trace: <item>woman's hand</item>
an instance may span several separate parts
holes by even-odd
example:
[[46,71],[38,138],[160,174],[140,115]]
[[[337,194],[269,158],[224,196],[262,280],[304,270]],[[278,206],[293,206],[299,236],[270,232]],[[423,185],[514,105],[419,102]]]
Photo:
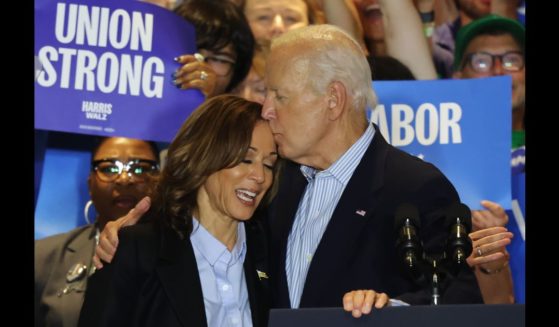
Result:
[[216,95],[214,93],[216,86],[216,75],[213,69],[204,61],[204,57],[198,53],[193,55],[187,54],[175,58],[175,61],[183,65],[173,73],[173,82],[178,88],[183,89],[195,88],[201,90],[207,99],[208,98]]

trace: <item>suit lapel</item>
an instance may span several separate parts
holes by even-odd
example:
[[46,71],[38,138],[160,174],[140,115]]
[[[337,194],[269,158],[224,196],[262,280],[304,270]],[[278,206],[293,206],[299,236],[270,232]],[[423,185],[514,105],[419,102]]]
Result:
[[289,161],[289,166],[287,166],[283,177],[287,185],[282,188],[282,194],[279,194],[277,204],[273,210],[275,217],[272,228],[274,234],[278,235],[283,253],[283,259],[285,259],[285,251],[288,237],[293,224],[300,200],[308,183],[300,170],[300,165],[290,162]]
[[357,236],[362,228],[375,218],[374,213],[379,191],[383,185],[384,164],[388,147],[377,127],[374,138],[353,174],[341,197],[314,255],[307,275],[304,289],[301,300],[301,307],[312,306],[319,301],[321,290],[327,289],[332,280],[337,278],[336,272],[343,267],[355,249]]
[[258,288],[256,284],[258,282],[258,278],[255,267],[249,255],[245,257],[244,267],[244,271],[248,294],[251,311],[252,321],[254,327],[261,326],[263,322],[261,322],[259,318],[261,309],[260,308],[261,303],[260,302],[264,299],[259,299]]
[[189,240],[180,240],[177,234],[171,229],[166,227],[162,227],[162,243],[156,270],[165,291],[174,310],[183,326],[207,326],[207,320],[204,306],[202,289],[193,248]]
[[[63,283],[61,283],[63,289],[66,285],[70,285],[66,283],[66,275],[71,267],[78,263],[86,265],[88,271],[90,267],[95,244],[94,239],[96,231],[93,224],[92,226],[81,232],[74,238],[70,240],[65,248],[64,261],[65,269],[62,271],[63,275],[62,277]],[[72,312],[72,314],[66,314],[62,315],[63,322],[62,326],[71,326],[76,324],[77,320],[76,315],[79,315],[79,308],[83,302],[87,280],[87,270],[84,276],[80,279],[74,282],[72,286],[82,291],[73,291],[61,297],[62,306],[63,310],[60,312]]]
[[289,307],[289,298],[286,273],[285,269],[286,253],[288,237],[293,224],[299,203],[308,182],[302,174],[298,164],[291,162],[286,162],[282,176],[280,190],[274,202],[274,204],[269,210],[270,217],[269,222],[270,245],[271,251],[270,264],[272,276],[273,290],[273,307]]

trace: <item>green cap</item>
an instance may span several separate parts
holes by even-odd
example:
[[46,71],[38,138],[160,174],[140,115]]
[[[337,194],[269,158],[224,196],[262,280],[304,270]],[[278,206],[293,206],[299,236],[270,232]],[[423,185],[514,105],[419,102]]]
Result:
[[525,28],[522,24],[515,20],[492,14],[473,21],[459,29],[456,39],[454,57],[454,68],[456,71],[459,67],[466,49],[470,41],[487,30],[501,30],[510,33],[519,43],[521,47],[524,47],[525,41]]

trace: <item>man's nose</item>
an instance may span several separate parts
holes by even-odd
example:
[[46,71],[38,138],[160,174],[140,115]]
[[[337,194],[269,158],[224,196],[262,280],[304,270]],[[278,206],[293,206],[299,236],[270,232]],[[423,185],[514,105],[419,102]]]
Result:
[[261,115],[263,119],[267,120],[271,120],[276,118],[275,110],[273,106],[273,103],[270,96],[268,95],[267,95],[264,101],[264,103],[262,109],[262,113]]

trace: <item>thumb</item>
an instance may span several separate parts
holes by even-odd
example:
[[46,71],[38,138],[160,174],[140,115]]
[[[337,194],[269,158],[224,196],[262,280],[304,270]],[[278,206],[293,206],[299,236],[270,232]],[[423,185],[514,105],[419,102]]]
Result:
[[146,196],[139,201],[134,208],[130,210],[123,220],[123,222],[121,226],[126,226],[135,225],[139,220],[149,209],[151,205],[151,200],[149,196]]

